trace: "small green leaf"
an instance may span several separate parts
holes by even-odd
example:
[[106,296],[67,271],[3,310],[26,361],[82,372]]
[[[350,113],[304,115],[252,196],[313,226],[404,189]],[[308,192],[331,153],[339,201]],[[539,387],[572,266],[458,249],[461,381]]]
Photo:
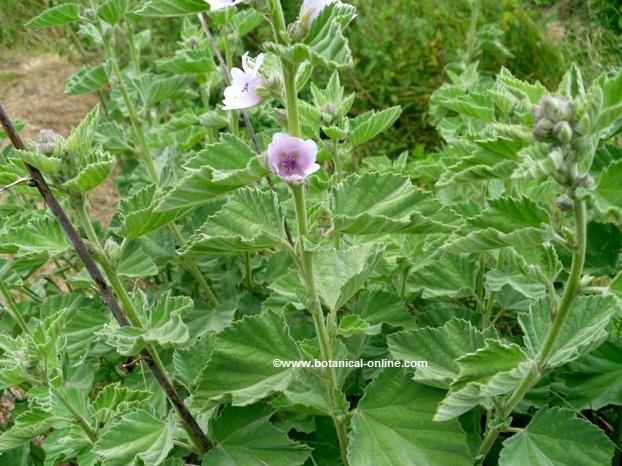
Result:
[[69,95],[78,95],[99,90],[109,82],[109,63],[106,62],[96,67],[92,67],[88,65],[85,65],[67,79],[65,90],[65,93]]
[[351,466],[403,466],[407,464],[435,466],[472,466],[473,460],[468,448],[465,434],[457,420],[445,422],[437,422],[433,420],[434,412],[443,395],[442,391],[413,382],[407,372],[397,369],[385,369],[368,385],[364,396],[359,403],[352,418],[351,442],[348,448],[348,456]]
[[137,14],[143,16],[165,17],[172,16],[181,16],[199,13],[207,11],[210,9],[209,4],[203,0],[149,0],[135,12]]
[[614,445],[600,429],[585,419],[580,419],[570,410],[562,408],[551,408],[538,411],[524,430],[505,440],[499,458],[499,466],[540,466],[545,464],[565,465],[600,466],[611,464],[614,449]]
[[94,138],[95,132],[99,119],[99,105],[96,105],[80,123],[79,125],[72,130],[66,144],[66,149],[69,154],[78,156],[79,158],[83,158],[88,154]]
[[53,175],[60,171],[63,163],[61,159],[53,156],[48,156],[35,152],[23,150],[16,151],[23,162],[36,168],[46,175]]
[[107,23],[111,25],[115,25],[121,18],[125,13],[127,9],[128,4],[128,0],[107,0],[97,8],[97,16],[103,20]]
[[117,266],[117,271],[120,276],[130,278],[136,278],[154,276],[158,274],[158,267],[151,257],[145,252],[143,247],[137,242],[129,242],[123,250],[121,257]]
[[189,49],[178,52],[174,57],[163,59],[156,62],[158,69],[170,73],[181,73],[194,74],[209,73],[216,70],[216,66],[211,55],[203,49]]
[[422,291],[422,298],[443,297],[449,297],[456,298],[473,296],[475,291],[475,285],[477,268],[475,263],[462,256],[454,254],[443,254],[435,260],[430,262],[413,272],[408,277],[409,291]]
[[115,164],[115,158],[106,152],[95,151],[87,154],[80,161],[79,170],[77,175],[64,183],[63,186],[70,190],[85,193],[95,188],[105,181],[112,172]]
[[226,407],[219,418],[212,420],[211,430],[216,444],[203,458],[202,466],[227,466],[250,465],[293,466],[302,465],[312,452],[310,448],[297,442],[290,440],[284,432],[276,428],[268,419],[276,412],[266,405],[256,404],[246,407]]
[[365,244],[346,249],[335,250],[331,249],[322,249],[316,252],[313,257],[315,278],[318,294],[325,305],[331,309],[339,309],[355,295],[364,284],[383,254],[383,249],[374,244]]
[[162,463],[173,446],[173,436],[175,428],[174,418],[170,415],[165,423],[144,410],[139,410],[124,416],[117,421],[108,425],[93,446],[93,451],[104,458],[102,466],[127,466],[130,459],[131,464],[137,464],[135,459],[140,458],[146,466],[157,466]]
[[353,147],[359,146],[372,139],[393,125],[400,115],[402,110],[400,106],[394,106],[378,112],[373,110],[365,113],[355,118],[350,122],[351,128],[351,135],[350,140]]
[[56,26],[71,23],[77,21],[80,15],[80,8],[78,4],[74,3],[65,3],[46,10],[26,23],[26,27],[38,29]]
[[620,189],[619,181],[622,176],[622,159],[608,166],[601,174],[596,187],[591,193],[593,198],[596,209],[607,218],[612,220],[619,224],[622,224],[622,189]]

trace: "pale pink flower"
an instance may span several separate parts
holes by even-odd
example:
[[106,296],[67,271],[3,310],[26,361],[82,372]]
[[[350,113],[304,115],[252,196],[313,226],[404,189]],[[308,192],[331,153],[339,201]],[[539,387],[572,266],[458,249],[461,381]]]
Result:
[[212,11],[218,10],[229,7],[234,6],[241,3],[245,1],[246,0],[207,0],[205,1],[209,4]]
[[247,51],[242,58],[242,70],[234,67],[231,71],[232,82],[224,91],[223,109],[228,110],[246,109],[257,105],[261,102],[262,98],[257,91],[262,83],[259,70],[264,60],[264,54],[259,54],[253,62],[250,58]]
[[324,8],[329,5],[336,2],[338,0],[304,0],[299,16],[303,22],[312,23],[317,17]]
[[276,133],[273,137],[272,142],[268,148],[268,159],[271,170],[286,181],[296,181],[304,179],[321,168],[316,162],[316,157],[318,149],[316,143],[312,140],[305,140],[282,133]]

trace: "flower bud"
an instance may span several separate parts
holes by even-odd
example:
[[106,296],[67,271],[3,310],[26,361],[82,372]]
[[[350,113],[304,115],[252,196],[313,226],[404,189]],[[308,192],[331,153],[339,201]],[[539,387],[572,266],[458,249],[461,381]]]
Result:
[[60,153],[63,148],[63,138],[50,129],[42,129],[39,134],[36,146],[36,150],[42,154],[50,156],[56,153]]
[[573,208],[574,204],[573,200],[566,194],[564,194],[556,199],[556,206],[562,211],[567,211]]
[[566,144],[570,143],[571,139],[572,139],[573,133],[572,129],[570,125],[567,121],[561,121],[556,123],[553,129],[553,133],[562,143]]
[[534,136],[539,140],[543,141],[550,140],[551,132],[555,124],[550,120],[546,118],[543,118],[538,121],[534,127],[533,132]]
[[300,42],[304,38],[308,31],[308,27],[307,27],[299,20],[298,20],[288,25],[288,31],[291,37],[294,42]]
[[595,182],[592,176],[588,173],[581,173],[576,177],[574,185],[575,188],[582,187],[587,189],[591,189],[595,186]]
[[115,240],[111,238],[107,238],[104,244],[104,248],[103,248],[105,252],[112,261],[116,262],[120,258],[121,254],[121,248],[119,244]]
[[549,152],[549,156],[548,157],[549,159],[553,164],[556,170],[560,170],[564,165],[565,159],[563,151],[559,148],[555,148]]

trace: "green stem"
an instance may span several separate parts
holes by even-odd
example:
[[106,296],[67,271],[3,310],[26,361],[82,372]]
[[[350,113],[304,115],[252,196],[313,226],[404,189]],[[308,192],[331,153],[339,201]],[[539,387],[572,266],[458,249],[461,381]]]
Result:
[[[111,59],[114,73],[119,83],[119,88],[129,113],[131,122],[142,149],[145,162],[152,182],[158,185],[159,180],[152,156],[148,146],[145,134],[137,115],[135,107],[129,96],[120,70],[116,62],[116,56],[114,50],[109,41],[105,41],[106,52]],[[214,292],[205,279],[202,274],[196,263],[193,259],[181,258],[182,263],[203,289],[213,304],[219,304]],[[177,226],[173,223],[170,228],[178,243],[182,245],[184,241]]]
[[24,334],[28,334],[29,333],[26,322],[21,314],[13,297],[9,289],[8,289],[3,281],[0,281],[0,293],[3,297],[5,302],[5,308],[10,316],[14,319]]
[[74,407],[61,390],[57,389],[56,394],[59,399],[65,407],[71,414],[81,427],[93,443],[97,440],[97,435],[96,431],[92,428],[90,424]]
[[153,181],[157,183],[159,179],[155,166],[147,141],[146,137],[141,124],[135,107],[130,97],[120,69],[118,65],[116,55],[114,49],[110,43],[110,40],[105,40],[104,45],[106,53],[111,60],[113,72],[118,82],[119,89],[125,104],[127,108],[130,119],[135,135],[139,142],[145,163],[150,176]]
[[247,289],[250,290],[253,288],[253,276],[252,271],[251,256],[250,252],[246,252],[245,255],[245,278]]
[[131,22],[127,19],[125,22],[125,28],[130,54],[130,58],[134,72],[137,77],[141,75],[139,52],[136,46],[134,33],[133,31]]
[[297,85],[296,78],[298,67],[299,66],[290,64],[282,60],[281,63],[283,75],[286,98],[286,108],[288,116],[288,130],[291,136],[300,137],[301,131],[298,105],[297,94]]
[[[558,309],[554,316],[552,323],[548,331],[541,348],[536,358],[534,367],[524,378],[508,400],[501,411],[501,419],[506,419],[512,412],[516,406],[524,397],[529,389],[537,383],[553,351],[562,329],[566,321],[573,303],[580,289],[580,284],[585,260],[586,246],[586,228],[587,222],[586,203],[581,200],[575,200],[574,212],[576,233],[576,247],[573,253],[571,268],[567,283]],[[485,458],[500,433],[500,429],[496,428],[488,430],[478,452],[478,457]]]

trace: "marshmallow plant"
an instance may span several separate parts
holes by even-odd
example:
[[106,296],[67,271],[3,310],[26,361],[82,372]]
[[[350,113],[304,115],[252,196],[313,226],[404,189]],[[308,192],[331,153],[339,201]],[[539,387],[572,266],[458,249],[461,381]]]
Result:
[[[346,93],[339,74],[354,63],[345,32],[356,16],[355,6],[339,0],[303,0],[285,15],[280,0],[108,0],[83,7],[70,2],[48,9],[28,24],[35,29],[77,22],[85,43],[102,50],[102,62],[84,66],[68,80],[67,93],[99,92],[100,104],[66,137],[44,130],[38,140],[24,145],[0,110],[0,119],[17,150],[6,147],[0,152],[0,178],[9,198],[0,227],[0,252],[12,255],[0,268],[1,325],[0,386],[21,399],[0,439],[0,457],[52,464],[241,465],[436,465],[609,464],[614,450],[602,427],[576,415],[579,410],[596,409],[619,422],[616,372],[622,352],[619,328],[622,285],[617,254],[622,250],[619,148],[611,144],[622,128],[622,74],[602,76],[587,87],[574,66],[556,90],[521,81],[503,69],[494,84],[478,78],[476,63],[467,64],[433,95],[429,112],[445,142],[440,151],[423,158],[360,157],[359,147],[395,123],[402,109],[396,107],[349,116],[356,95]],[[152,18],[179,24],[178,49],[164,58],[149,48]],[[98,187],[113,175],[122,198],[112,219],[93,219]],[[39,203],[30,185],[38,187],[46,203]],[[49,280],[34,272],[45,263]]]

